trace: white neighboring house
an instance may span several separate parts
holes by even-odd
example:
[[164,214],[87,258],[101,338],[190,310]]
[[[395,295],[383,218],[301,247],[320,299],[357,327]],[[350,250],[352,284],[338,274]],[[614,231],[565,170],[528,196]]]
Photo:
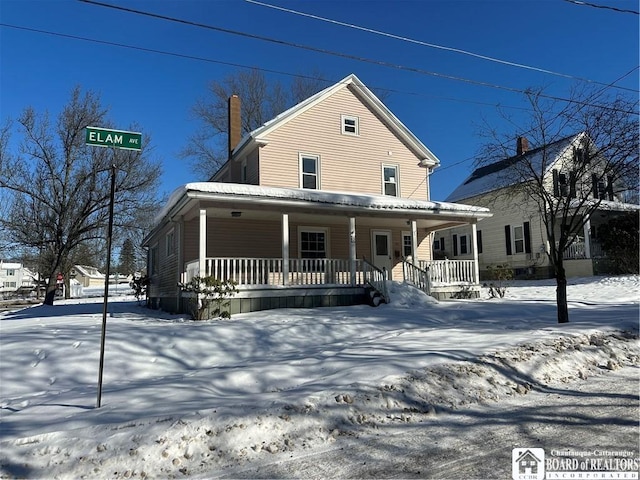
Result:
[[5,262],[0,259],[0,293],[16,292],[21,287],[35,287],[36,283],[35,274],[25,267],[22,263],[14,262]]
[[582,132],[535,149],[529,149],[527,138],[518,138],[516,155],[476,169],[447,197],[446,202],[457,202],[490,208],[494,215],[479,222],[474,242],[471,228],[463,226],[435,232],[433,248],[434,258],[447,258],[451,260],[470,259],[477,255],[481,279],[485,278],[488,266],[505,265],[511,269],[516,278],[552,278],[553,270],[548,258],[549,242],[539,209],[536,204],[521,191],[514,192],[507,190],[524,180],[519,175],[509,174],[522,164],[544,169],[545,184],[554,197],[587,201],[599,202],[597,210],[585,220],[583,230],[575,235],[573,242],[564,254],[564,266],[568,277],[589,276],[606,272],[606,255],[599,241],[599,233],[607,227],[607,222],[619,215],[640,209],[638,205],[625,203],[612,179],[600,172],[598,162],[593,161],[589,170],[582,178],[572,179],[572,170],[576,155],[580,156],[588,141],[586,134]]

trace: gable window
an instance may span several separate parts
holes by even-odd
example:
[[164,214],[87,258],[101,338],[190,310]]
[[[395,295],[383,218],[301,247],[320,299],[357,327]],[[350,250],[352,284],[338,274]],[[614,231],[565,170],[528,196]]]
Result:
[[395,196],[399,196],[398,177],[398,167],[394,165],[382,165],[383,173],[383,191],[384,195]]
[[319,177],[319,165],[320,161],[319,156],[316,155],[300,154],[300,187],[306,189],[319,189],[320,184]]
[[9,276],[15,276],[15,270],[13,269],[7,269],[6,271],[6,275]]
[[358,117],[354,116],[346,115],[342,115],[341,117],[342,133],[346,135],[350,135],[357,136],[359,135],[359,121]]
[[327,229],[308,228],[304,227],[299,232],[299,246],[300,258],[327,258]]
[[172,229],[167,233],[166,238],[166,256],[168,257],[176,253],[176,251],[175,230]]

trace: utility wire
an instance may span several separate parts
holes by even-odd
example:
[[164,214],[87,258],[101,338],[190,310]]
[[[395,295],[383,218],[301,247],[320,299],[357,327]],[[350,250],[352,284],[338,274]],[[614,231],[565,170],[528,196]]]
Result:
[[640,12],[632,10],[626,9],[622,9],[615,7],[605,5],[595,4],[577,0],[564,0],[566,2],[582,6],[587,6],[596,8],[605,9],[611,10],[623,13],[629,13],[634,14],[639,16]]
[[[15,25],[0,23],[0,27],[5,27],[37,33],[106,45],[152,53],[205,62],[234,67],[293,77],[313,80],[317,80],[316,77],[277,70],[230,62],[191,55],[165,51],[115,42],[50,31]],[[405,91],[384,87],[371,86],[372,89],[379,90],[391,93],[444,100],[477,105],[505,108],[517,110],[530,111],[528,107],[519,107],[465,99]],[[321,80],[329,84],[338,82],[337,81]]]
[[[291,9],[269,4],[256,0],[245,0],[245,2],[269,8],[326,22],[378,35],[419,45],[451,52],[469,56],[492,62],[543,73],[594,84],[604,85],[604,83],[593,80],[553,71],[537,67],[501,59],[456,48],[431,43],[370,28],[331,19]],[[617,86],[616,88],[638,92],[638,90]]]
[[[491,88],[500,89],[514,93],[527,94],[530,90],[525,90],[449,75],[391,63],[319,48],[266,37],[258,35],[200,23],[139,10],[105,3],[94,0],[77,0],[84,3],[113,9],[182,24],[258,40],[320,53],[390,68],[443,78]],[[539,96],[553,100],[582,104],[586,106],[596,106],[585,102],[581,102],[560,97],[540,93]],[[637,115],[637,112],[626,111],[625,113]],[[601,107],[608,109],[615,110],[615,108]]]

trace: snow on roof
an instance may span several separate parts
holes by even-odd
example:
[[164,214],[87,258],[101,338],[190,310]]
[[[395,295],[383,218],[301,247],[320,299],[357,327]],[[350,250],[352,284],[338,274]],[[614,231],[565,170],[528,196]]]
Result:
[[448,213],[467,214],[473,216],[491,216],[488,208],[445,202],[416,200],[382,195],[372,195],[349,192],[336,192],[316,190],[258,186],[254,185],[213,182],[196,182],[186,184],[176,189],[171,195],[167,203],[155,218],[157,225],[185,195],[199,193],[227,196],[253,197],[260,199],[271,199],[344,206],[376,210],[402,210],[427,211],[433,214]]
[[0,261],[0,269],[7,269],[16,270],[22,268],[22,264],[21,263],[9,262],[4,262]]
[[561,139],[541,147],[530,150],[524,154],[507,158],[494,163],[477,168],[473,173],[446,198],[449,203],[467,199],[518,183],[523,181],[522,174],[511,167],[525,160],[535,171],[540,171],[545,164],[545,174],[559,157],[583,134],[579,133]]

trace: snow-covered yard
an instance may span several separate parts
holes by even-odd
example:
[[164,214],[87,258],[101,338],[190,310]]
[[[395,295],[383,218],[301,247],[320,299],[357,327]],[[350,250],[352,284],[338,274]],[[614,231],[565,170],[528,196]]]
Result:
[[346,436],[399,423],[417,423],[438,415],[440,410],[527,394],[530,389],[580,379],[640,362],[637,338],[640,291],[639,276],[578,278],[569,282],[570,324],[556,324],[555,287],[552,281],[512,282],[505,298],[438,302],[409,286],[392,283],[392,303],[375,308],[364,306],[302,310],[286,309],[237,315],[230,320],[197,322],[140,307],[132,296],[116,296],[110,301],[101,409],[96,409],[102,306],[100,297],[57,302],[54,307],[40,306],[0,314],[0,472],[4,477],[115,478],[163,478],[190,475],[217,476],[226,469],[269,457],[322,448]]

